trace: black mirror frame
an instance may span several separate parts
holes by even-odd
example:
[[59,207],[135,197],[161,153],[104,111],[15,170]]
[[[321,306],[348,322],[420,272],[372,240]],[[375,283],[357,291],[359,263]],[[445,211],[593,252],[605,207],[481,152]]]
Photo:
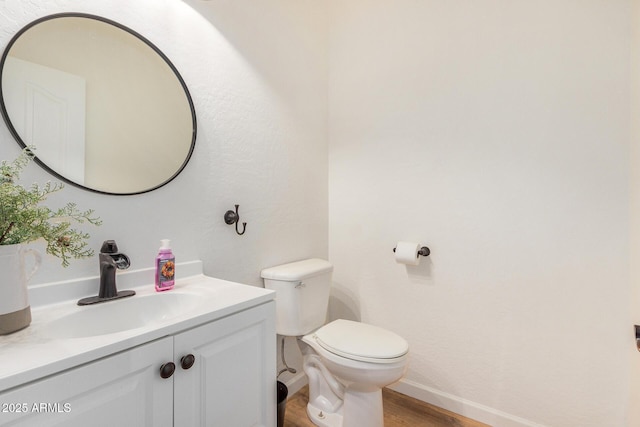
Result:
[[27,144],[22,139],[11,122],[5,105],[2,87],[2,80],[5,62],[11,48],[23,33],[39,23],[58,18],[75,17],[91,19],[112,25],[136,37],[148,46],[165,61],[176,77],[183,89],[188,102],[191,114],[193,128],[190,148],[184,161],[180,167],[173,175],[163,182],[145,190],[123,193],[117,193],[99,190],[79,184],[65,177],[53,170],[35,155],[34,161],[41,167],[56,178],[74,186],[91,192],[109,195],[118,195],[122,196],[142,194],[155,190],[167,184],[177,177],[184,169],[189,161],[195,148],[197,129],[196,113],[192,98],[186,84],[177,69],[165,54],[149,40],[135,31],[115,21],[100,16],[84,13],[66,12],[48,15],[31,22],[25,26],[14,35],[5,48],[0,61],[0,112],[10,132],[21,148],[26,148]]

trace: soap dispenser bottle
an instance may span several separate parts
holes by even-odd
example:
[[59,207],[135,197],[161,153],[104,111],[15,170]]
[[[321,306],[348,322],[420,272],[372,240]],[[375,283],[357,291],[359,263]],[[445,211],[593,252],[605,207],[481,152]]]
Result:
[[173,289],[175,281],[175,258],[170,247],[170,240],[163,238],[156,260],[155,289],[159,292]]

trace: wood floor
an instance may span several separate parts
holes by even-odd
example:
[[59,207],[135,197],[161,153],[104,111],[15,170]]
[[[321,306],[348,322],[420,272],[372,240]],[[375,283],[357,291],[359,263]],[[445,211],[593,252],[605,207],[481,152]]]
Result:
[[[412,398],[389,389],[383,389],[384,419],[384,427],[490,427],[487,425],[470,419]],[[306,412],[306,406],[308,399],[308,387],[306,386],[289,398],[286,405],[284,427],[315,427],[308,418]]]

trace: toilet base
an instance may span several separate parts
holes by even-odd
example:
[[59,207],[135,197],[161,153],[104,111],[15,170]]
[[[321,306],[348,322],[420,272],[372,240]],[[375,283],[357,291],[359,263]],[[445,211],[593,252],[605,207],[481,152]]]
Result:
[[381,389],[377,389],[359,390],[347,387],[344,396],[344,403],[337,412],[329,412],[323,411],[311,403],[307,404],[307,413],[311,421],[318,427],[383,427],[384,423],[383,412],[382,393]]
[[315,425],[319,427],[342,427],[343,418],[341,413],[328,413],[324,412],[310,403],[307,406],[307,414],[309,418],[313,423]]

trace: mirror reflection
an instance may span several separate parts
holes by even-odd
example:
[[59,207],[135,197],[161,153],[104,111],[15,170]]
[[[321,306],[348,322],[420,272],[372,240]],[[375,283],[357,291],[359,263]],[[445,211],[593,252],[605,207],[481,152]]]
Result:
[[182,78],[166,56],[147,40],[128,28],[103,18],[84,14],[60,14],[46,17],[29,24],[12,39],[4,53],[0,64],[2,113],[11,132],[21,146],[35,146],[38,163],[61,179],[86,189],[109,194],[136,194],[152,190],[171,181],[184,167],[192,154],[196,133],[195,113],[191,98]]

